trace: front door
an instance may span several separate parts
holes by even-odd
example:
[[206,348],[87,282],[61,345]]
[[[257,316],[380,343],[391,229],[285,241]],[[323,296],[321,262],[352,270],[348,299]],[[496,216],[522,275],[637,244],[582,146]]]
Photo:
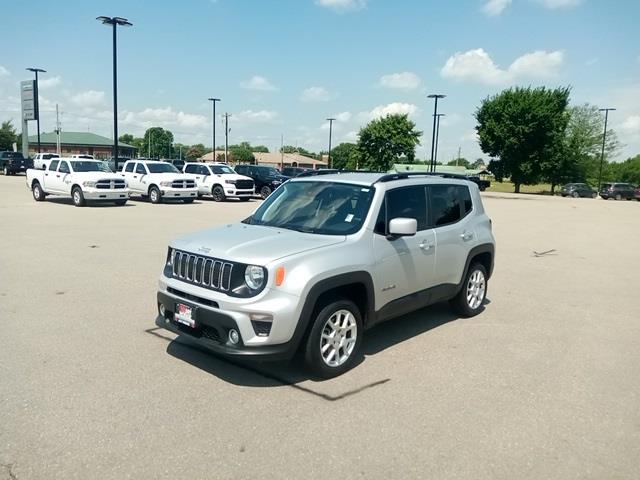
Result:
[[50,172],[51,174],[47,177],[48,181],[50,178],[49,189],[52,191],[59,193],[70,193],[70,186],[66,182],[68,176],[71,172],[70,167],[67,161],[60,161],[58,168],[56,172]]

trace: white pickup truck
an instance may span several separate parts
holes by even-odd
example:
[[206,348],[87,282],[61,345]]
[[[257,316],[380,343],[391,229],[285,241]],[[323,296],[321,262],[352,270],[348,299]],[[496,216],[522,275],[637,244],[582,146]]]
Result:
[[33,160],[34,164],[34,168],[40,170],[44,170],[49,162],[48,161],[55,158],[60,158],[60,155],[53,153],[39,153],[35,155]]
[[172,164],[160,161],[142,160],[130,160],[125,163],[120,173],[126,180],[132,194],[136,194],[149,197],[150,201],[155,204],[160,203],[165,199],[181,200],[185,203],[191,203],[198,197],[198,188],[194,179],[189,176],[179,172]]
[[129,197],[129,191],[126,181],[120,176],[109,171],[105,164],[101,161],[69,158],[51,158],[45,170],[28,169],[26,173],[27,186],[31,190],[36,201],[43,201],[47,195],[57,195],[72,198],[74,205],[80,207],[85,205],[87,201],[113,202],[117,205],[125,205]]
[[243,201],[248,201],[254,194],[254,183],[251,178],[237,174],[232,168],[225,164],[221,163],[186,163],[183,168],[184,173],[196,181],[200,195],[211,195],[216,202],[224,201],[227,198],[238,198]]

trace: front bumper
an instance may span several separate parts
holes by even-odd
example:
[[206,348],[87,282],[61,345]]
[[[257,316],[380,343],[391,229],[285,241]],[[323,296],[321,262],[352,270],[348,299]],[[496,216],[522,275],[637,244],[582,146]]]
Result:
[[198,194],[198,188],[184,188],[160,187],[162,197],[166,199],[178,199],[193,198],[197,198]]
[[225,196],[228,197],[234,198],[251,197],[255,194],[253,189],[242,190],[238,190],[231,188],[227,189],[226,187],[225,189]]
[[97,200],[108,201],[125,200],[130,197],[130,191],[128,188],[122,189],[104,189],[88,188],[84,187],[83,194],[86,200]]

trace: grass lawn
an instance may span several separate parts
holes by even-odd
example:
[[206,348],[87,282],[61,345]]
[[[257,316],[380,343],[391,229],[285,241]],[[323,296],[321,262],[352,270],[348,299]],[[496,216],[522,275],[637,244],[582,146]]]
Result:
[[[550,184],[538,184],[536,185],[521,185],[520,193],[535,194],[549,194],[551,188]],[[493,180],[490,187],[485,191],[489,192],[493,192],[514,193],[514,184],[508,181],[498,182]]]

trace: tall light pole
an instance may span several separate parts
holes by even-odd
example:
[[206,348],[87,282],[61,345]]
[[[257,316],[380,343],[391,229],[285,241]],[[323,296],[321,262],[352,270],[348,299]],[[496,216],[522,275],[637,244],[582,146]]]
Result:
[[601,188],[601,182],[603,165],[605,149],[607,129],[608,119],[608,115],[609,111],[615,111],[615,108],[603,108],[598,111],[605,111],[605,120],[603,138],[601,154],[601,158],[599,171],[598,184],[598,192]]
[[228,135],[229,131],[228,124],[228,119],[231,114],[227,113],[224,114],[225,124],[225,154],[224,158],[226,163],[228,164]]
[[35,91],[34,95],[35,101],[35,109],[37,125],[37,135],[38,149],[38,153],[41,153],[40,130],[40,123],[39,100],[38,77],[38,73],[46,73],[46,70],[30,67],[32,68],[26,68],[26,70],[31,71],[35,73]]
[[329,122],[329,137],[328,158],[328,168],[332,167],[331,157],[332,137],[332,125],[334,120],[335,122],[335,118],[326,118]]
[[434,105],[433,124],[432,141],[431,152],[431,156],[430,171],[433,172],[435,171],[434,154],[435,156],[435,137],[436,133],[437,111],[438,99],[444,98],[447,96],[443,94],[430,94],[426,97],[435,99]]
[[117,85],[117,37],[116,33],[118,25],[123,26],[133,26],[127,19],[120,17],[114,17],[100,16],[95,18],[103,23],[103,24],[112,26],[113,48],[113,103],[114,125],[114,141],[113,150],[114,164],[118,169],[118,132]]
[[212,101],[213,112],[212,115],[213,115],[212,122],[212,139],[213,159],[214,163],[216,160],[216,143],[215,139],[216,127],[216,120],[215,122],[216,116],[216,102],[218,102],[221,100],[218,98],[208,98],[209,101]]
[[436,114],[437,119],[436,124],[435,148],[434,157],[434,169],[435,171],[435,166],[437,162],[438,145],[439,133],[440,117],[445,116],[445,114]]

